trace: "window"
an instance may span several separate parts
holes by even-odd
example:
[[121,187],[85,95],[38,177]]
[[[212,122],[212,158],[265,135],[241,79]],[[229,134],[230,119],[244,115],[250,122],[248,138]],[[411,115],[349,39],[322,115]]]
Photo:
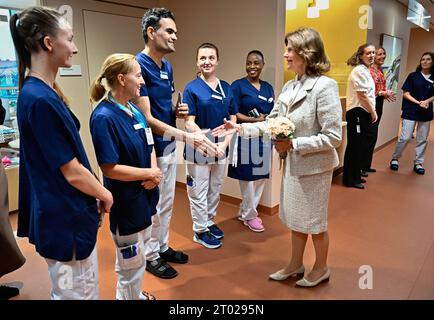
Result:
[[16,129],[16,111],[18,92],[18,73],[17,60],[9,28],[9,24],[10,16],[16,12],[15,10],[5,9],[0,8],[0,97],[2,104],[6,111],[6,116],[4,125]]

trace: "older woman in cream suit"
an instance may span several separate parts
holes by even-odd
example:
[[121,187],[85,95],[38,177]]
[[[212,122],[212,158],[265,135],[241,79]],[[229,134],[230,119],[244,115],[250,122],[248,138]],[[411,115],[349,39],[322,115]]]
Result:
[[[329,243],[327,228],[327,210],[333,170],[339,161],[335,149],[341,142],[341,131],[342,111],[336,81],[322,75],[329,70],[330,64],[325,54],[323,43],[318,32],[309,28],[301,28],[286,35],[285,39],[286,49],[284,56],[290,69],[296,73],[296,78],[286,83],[272,110],[267,119],[282,116],[288,117],[296,126],[293,140],[273,143],[278,152],[288,151],[283,173],[279,216],[292,232],[292,255],[286,267],[268,276],[274,280],[284,280],[291,276],[304,275],[303,256],[308,237],[311,233],[316,254],[316,260],[312,270],[297,282],[297,286],[312,287],[330,278],[330,271],[327,266],[327,259]],[[249,123],[240,125],[227,121],[224,125],[214,130],[214,134],[218,135],[232,133],[235,129],[242,136],[257,136],[264,132],[267,122]]]

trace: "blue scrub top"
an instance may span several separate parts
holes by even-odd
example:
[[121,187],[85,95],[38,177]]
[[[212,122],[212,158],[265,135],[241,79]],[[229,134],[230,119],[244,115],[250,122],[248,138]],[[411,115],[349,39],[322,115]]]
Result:
[[[140,92],[141,96],[148,96],[150,101],[151,111],[152,116],[161,121],[173,127],[176,127],[176,118],[175,113],[172,107],[172,95],[175,90],[173,78],[173,71],[171,65],[166,59],[162,59],[162,65],[161,69],[149,56],[142,52],[141,52],[136,55],[136,59],[140,66],[145,83]],[[175,150],[176,142],[165,139],[162,136],[154,134],[156,156],[159,157],[170,154]]]
[[[228,165],[228,176],[235,179],[247,181],[252,181],[260,179],[269,178],[271,151],[271,145],[269,142],[264,145],[262,137],[247,139],[238,137],[238,151],[237,166]],[[247,78],[242,78],[233,82],[231,86],[238,109],[238,112],[247,116],[250,111],[256,108],[259,113],[266,114],[270,113],[274,104],[274,91],[271,85],[267,82],[260,80],[260,90],[258,90],[249,82]]]
[[[409,92],[412,97],[419,101],[428,99],[434,95],[434,73],[429,78],[429,82],[422,74],[418,71],[409,74],[402,87],[402,91]],[[405,119],[417,121],[431,121],[433,118],[433,102],[430,103],[427,109],[423,108],[416,104],[404,98],[403,97],[402,106],[402,113],[401,117]]]
[[[137,129],[133,126],[139,123],[136,119],[128,115],[112,102],[103,99],[97,106],[92,113],[90,121],[90,128],[96,155],[99,165],[108,164],[118,164],[142,168],[150,168],[153,145],[148,144],[144,128]],[[118,227],[120,235],[129,235],[141,231],[151,225],[151,218],[156,212],[156,207],[159,197],[158,187],[148,191],[140,184],[144,181],[121,181],[104,177],[104,184],[113,194],[114,202],[110,214],[110,231],[115,234]],[[148,127],[145,119],[145,126]]]
[[27,77],[18,97],[17,115],[20,134],[20,154],[18,235],[28,237],[30,242],[35,245],[37,251],[42,257],[62,261],[72,261],[74,249],[77,261],[87,258],[95,248],[99,220],[99,216],[95,199],[83,193],[67,182],[59,168],[75,158],[88,170],[92,171],[79,134],[79,124],[78,120],[61,100],[54,90],[36,77]]
[[[183,98],[184,102],[188,104],[189,108],[189,115],[194,115],[196,124],[202,129],[213,129],[223,124],[225,117],[228,121],[231,115],[236,115],[237,111],[237,106],[234,100],[232,91],[230,86],[227,82],[220,80],[221,89],[218,85],[216,90],[212,90],[208,84],[201,78],[197,77],[196,79],[188,83],[184,90]],[[189,161],[200,164],[213,163],[219,160],[214,157],[205,157],[200,153],[195,151],[191,146],[186,145],[184,151],[184,158]],[[214,142],[223,141],[224,137],[214,139],[210,131],[207,137]],[[219,90],[223,89],[224,94]]]

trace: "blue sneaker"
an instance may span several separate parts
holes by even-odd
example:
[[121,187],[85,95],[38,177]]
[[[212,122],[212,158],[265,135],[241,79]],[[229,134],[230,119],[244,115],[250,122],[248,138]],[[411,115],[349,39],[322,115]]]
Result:
[[213,234],[215,238],[220,239],[224,237],[224,232],[215,224],[213,225],[208,227],[209,231]]
[[195,233],[193,239],[193,241],[198,243],[201,244],[207,248],[214,249],[218,248],[222,245],[221,241],[214,236],[211,232],[207,231],[208,232],[199,233]]

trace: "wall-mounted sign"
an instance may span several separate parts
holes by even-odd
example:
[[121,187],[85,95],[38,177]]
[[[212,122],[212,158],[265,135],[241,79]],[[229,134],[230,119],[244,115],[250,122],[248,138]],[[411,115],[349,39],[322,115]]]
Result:
[[82,74],[81,69],[81,65],[73,65],[72,67],[68,68],[59,68],[59,75],[62,76],[81,76]]
[[409,0],[408,9],[407,20],[419,26],[427,31],[429,31],[429,27],[431,16],[428,10],[425,9],[420,3],[415,0]]

